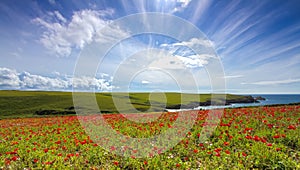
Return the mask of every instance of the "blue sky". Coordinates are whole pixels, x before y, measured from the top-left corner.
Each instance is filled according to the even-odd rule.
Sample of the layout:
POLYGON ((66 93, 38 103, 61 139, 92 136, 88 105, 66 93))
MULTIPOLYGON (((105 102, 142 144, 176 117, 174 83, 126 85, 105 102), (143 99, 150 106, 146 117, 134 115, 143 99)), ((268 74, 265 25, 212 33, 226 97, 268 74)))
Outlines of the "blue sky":
MULTIPOLYGON (((96 1, 92 0, 86 1, 72 0, 68 1, 48 0, 41 1, 25 0, 21 1, 7 0, 1 0, 0 5, 0 89, 41 90, 71 90, 73 85, 80 89, 87 89, 92 88, 98 91, 108 91, 112 90, 121 91, 127 90, 134 91, 180 91, 179 84, 197 92, 212 92, 211 84, 215 74, 206 69, 214 57, 218 57, 224 70, 224 78, 227 93, 300 93, 300 0, 266 0, 262 1, 256 0, 247 1, 229 0, 162 0, 144 1, 140 0, 124 1, 116 1, 106 0, 96 1), (105 35, 100 35, 100 30, 116 20, 128 15, 155 12, 179 17, 196 26, 203 34, 181 41, 172 37, 154 34, 144 34, 126 37, 130 31, 119 28, 111 28, 105 35), (81 54, 89 45, 99 41, 110 41, 120 37, 126 38, 114 46, 98 66, 97 74, 93 77, 82 77, 72 85, 74 71, 81 54), (197 85, 189 83, 193 77, 197 85), (130 78, 125 72, 134 72, 130 78), (146 51, 150 48, 160 50, 146 51), (177 68, 171 68, 175 64, 177 68), (152 59, 159 56, 156 60, 152 59)), ((178 31, 183 34, 188 34, 188 30, 178 30, 178 25, 174 24, 174 28, 167 31, 178 31)), ((90 67, 87 61, 86 68, 90 67)))

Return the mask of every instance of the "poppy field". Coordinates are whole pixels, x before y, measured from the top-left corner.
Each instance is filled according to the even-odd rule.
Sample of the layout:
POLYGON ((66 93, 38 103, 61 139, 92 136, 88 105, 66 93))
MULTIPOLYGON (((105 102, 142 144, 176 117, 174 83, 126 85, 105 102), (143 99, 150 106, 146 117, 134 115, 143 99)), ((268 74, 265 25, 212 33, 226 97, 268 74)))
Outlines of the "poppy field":
MULTIPOLYGON (((185 134, 183 139, 178 144, 171 148, 164 148, 154 145, 147 157, 137 157, 139 150, 128 146, 117 146, 111 145, 109 149, 101 147, 103 143, 110 140, 110 136, 103 137, 96 142, 86 133, 77 116, 64 116, 33 118, 7 119, 0 120, 0 169, 214 169, 218 168, 223 169, 300 169, 300 105, 291 105, 289 106, 257 107, 245 108, 225 109, 218 125, 211 135, 204 141, 198 140, 201 136, 201 131, 205 126, 209 126, 205 120, 209 111, 205 110, 196 111, 196 116, 193 127, 185 134), (115 151, 127 153, 131 156, 125 157, 119 156, 115 151)), ((137 138, 147 138, 164 132, 175 127, 174 122, 179 117, 177 112, 167 112, 159 116, 157 120, 144 123, 137 123, 127 119, 120 114, 105 114, 104 118, 115 131, 126 136, 137 138)), ((145 119, 154 117, 155 113, 144 114, 145 119)), ((195 113, 195 111, 185 111, 185 115, 195 113)), ((82 119, 82 115, 81 120, 91 121, 93 119, 82 119)))

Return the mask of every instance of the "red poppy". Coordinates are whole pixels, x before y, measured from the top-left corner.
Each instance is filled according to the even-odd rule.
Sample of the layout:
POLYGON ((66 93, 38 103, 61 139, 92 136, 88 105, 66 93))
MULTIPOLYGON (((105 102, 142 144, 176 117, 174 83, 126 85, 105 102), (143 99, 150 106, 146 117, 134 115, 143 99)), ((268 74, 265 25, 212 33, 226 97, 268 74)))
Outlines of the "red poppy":
POLYGON ((254 136, 253 140, 258 141, 262 140, 259 138, 261 137, 256 136, 254 136))
POLYGON ((111 146, 110 149, 111 151, 115 151, 117 149, 113 146, 111 146))
POLYGON ((244 137, 247 139, 252 139, 252 137, 248 135, 244 137))
POLYGON ((17 156, 13 156, 11 159, 11 160, 15 161, 19 158, 17 156))
POLYGON ((230 151, 229 150, 225 150, 226 155, 227 154, 230 154, 230 151))
POLYGON ((228 142, 224 142, 224 145, 227 146, 231 143, 228 142))

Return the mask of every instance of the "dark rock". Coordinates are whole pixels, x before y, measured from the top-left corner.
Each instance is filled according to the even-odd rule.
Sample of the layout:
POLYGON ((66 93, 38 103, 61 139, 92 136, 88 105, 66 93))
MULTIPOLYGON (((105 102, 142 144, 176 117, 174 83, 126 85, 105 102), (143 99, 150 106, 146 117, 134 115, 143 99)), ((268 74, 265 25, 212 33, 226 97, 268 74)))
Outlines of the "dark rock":
POLYGON ((215 105, 213 106, 222 105, 229 105, 235 103, 259 103, 259 101, 254 98, 253 97, 249 95, 250 96, 243 96, 242 98, 230 99, 226 99, 225 101, 222 99, 215 100, 213 101, 209 100, 204 102, 192 102, 188 104, 182 104, 170 105, 165 108, 168 109, 192 109, 201 106, 208 106, 215 105))
POLYGON ((68 110, 74 110, 76 108, 74 106, 72 106, 64 109, 68 110))
POLYGON ((50 110, 39 110, 35 112, 35 114, 40 115, 63 115, 72 114, 76 114, 76 112, 72 111, 64 111, 50 110))
POLYGON ((255 100, 265 100, 267 99, 261 96, 257 96, 256 98, 255 96, 255 100))

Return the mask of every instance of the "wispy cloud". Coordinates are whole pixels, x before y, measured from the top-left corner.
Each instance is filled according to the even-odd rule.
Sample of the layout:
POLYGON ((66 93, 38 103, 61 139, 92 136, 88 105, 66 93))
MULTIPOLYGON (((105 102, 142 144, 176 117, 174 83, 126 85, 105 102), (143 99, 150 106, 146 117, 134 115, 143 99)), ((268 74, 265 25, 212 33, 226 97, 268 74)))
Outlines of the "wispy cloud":
POLYGON ((49 3, 53 5, 57 4, 56 3, 55 0, 48 0, 49 3))
POLYGON ((124 9, 125 10, 129 12, 133 10, 133 9, 138 11, 136 12, 143 12, 141 13, 148 12, 157 12, 173 14, 179 12, 183 12, 188 6, 192 0, 153 0, 153 2, 149 3, 148 1, 144 0, 140 0, 136 1, 127 1, 129 2, 121 1, 124 9))
POLYGON ((266 81, 261 81, 249 83, 240 83, 242 84, 246 84, 261 85, 276 85, 285 84, 296 83, 300 82, 300 79, 288 79, 284 80, 280 80, 266 81))
POLYGON ((245 77, 242 75, 228 75, 223 77, 226 79, 230 79, 237 78, 245 77))
POLYGON ((191 21, 194 23, 200 22, 198 21, 201 20, 203 16, 204 13, 206 12, 213 1, 209 0, 198 0, 197 3, 196 7, 197 5, 197 7, 194 12, 192 16, 191 17, 191 21))

